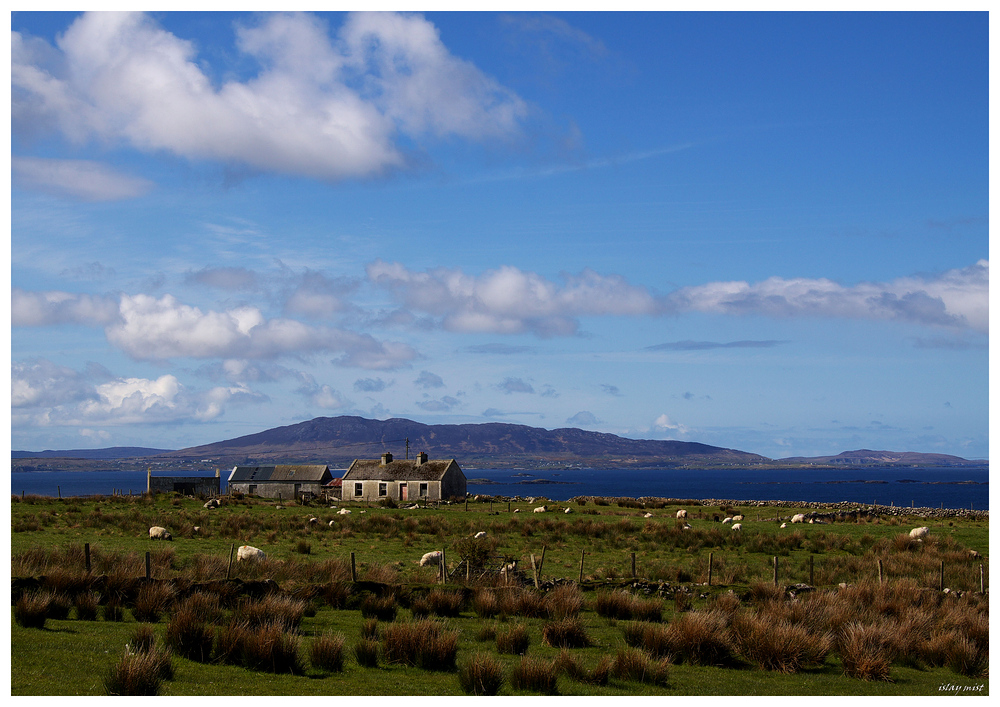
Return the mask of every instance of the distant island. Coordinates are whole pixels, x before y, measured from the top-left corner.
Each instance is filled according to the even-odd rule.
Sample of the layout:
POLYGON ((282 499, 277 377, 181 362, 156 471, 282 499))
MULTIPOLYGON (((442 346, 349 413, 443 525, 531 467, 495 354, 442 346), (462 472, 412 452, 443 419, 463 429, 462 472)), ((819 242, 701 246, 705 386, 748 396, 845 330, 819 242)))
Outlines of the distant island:
MULTIPOLYGON (((372 420, 354 416, 322 417, 224 441, 177 450, 125 447, 103 449, 32 452, 12 451, 12 471, 127 469, 135 468, 209 470, 250 463, 321 463, 344 469, 356 458, 376 458, 387 450, 399 457, 424 451, 433 458, 457 458, 464 468, 561 469, 586 468, 618 469, 641 468, 689 469, 728 468, 844 468, 946 466, 984 466, 987 460, 969 460, 945 454, 859 450, 828 456, 773 459, 752 453, 693 442, 669 440, 637 440, 574 428, 548 429, 503 423, 428 425, 405 419, 372 420)), ((533 483, 560 483, 546 480, 533 483)))

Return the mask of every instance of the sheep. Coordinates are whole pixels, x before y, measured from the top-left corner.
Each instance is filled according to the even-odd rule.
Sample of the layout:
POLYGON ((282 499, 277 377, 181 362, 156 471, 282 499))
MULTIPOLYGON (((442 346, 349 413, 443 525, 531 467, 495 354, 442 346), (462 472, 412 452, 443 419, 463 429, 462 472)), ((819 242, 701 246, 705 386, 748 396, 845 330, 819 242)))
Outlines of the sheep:
POLYGON ((214 498, 207 501, 202 507, 209 510, 213 509, 218 508, 220 504, 219 500, 214 498))
POLYGON ((981 560, 982 558, 981 554, 977 551, 972 549, 968 549, 967 554, 968 558, 972 560, 981 560))
POLYGON ((312 525, 316 525, 318 522, 318 518, 314 517, 310 517, 307 522, 312 525))
POLYGON ((474 536, 475 539, 478 539, 486 537, 487 535, 486 531, 478 531, 474 536))
POLYGON ((441 550, 436 550, 427 553, 422 556, 419 562, 420 566, 439 565, 443 554, 441 550))
POLYGON ((929 527, 919 527, 911 530, 909 536, 911 539, 922 540, 929 536, 929 527))
POLYGON ((534 514, 535 513, 543 513, 547 511, 547 509, 545 506, 541 506, 533 509, 534 514))
POLYGON ((518 560, 515 559, 510 562, 505 562, 504 566, 501 569, 500 573, 502 577, 507 578, 508 576, 517 572, 518 560))
POLYGON ((732 517, 733 522, 739 522, 743 520, 744 516, 741 514, 737 514, 732 517))
POLYGON ((266 560, 266 554, 258 548, 251 546, 243 545, 238 548, 237 553, 237 561, 251 561, 258 562, 266 560))
POLYGON ((515 508, 513 511, 513 513, 519 513, 521 512, 520 509, 515 508))
POLYGON ((797 514, 792 516, 791 521, 792 524, 799 523, 805 523, 805 514, 797 514))
POLYGON ((201 527, 199 526, 194 526, 193 529, 193 533, 195 534, 199 534, 201 530, 201 527))
POLYGON ((681 527, 682 530, 688 530, 692 528, 692 527, 689 523, 685 522, 681 527))
POLYGON ((158 526, 149 527, 149 538, 152 540, 165 540, 172 541, 172 535, 166 530, 168 529, 158 526))
POLYGON ((734 523, 732 526, 732 530, 735 531, 739 531, 743 528, 741 523, 734 523))
POLYGON ((780 526, 780 528, 785 528, 787 527, 787 523, 785 523, 783 522, 780 526))
POLYGON ((685 509, 681 509, 676 512, 676 518, 679 519, 686 519, 687 517, 687 512, 685 509))
POLYGON ((328 527, 333 527, 336 525, 336 521, 334 520, 330 520, 328 524, 330 526, 328 527))
POLYGON ((346 515, 351 514, 351 510, 350 509, 342 508, 336 513, 339 515, 346 515))
POLYGON ((733 518, 731 517, 727 517, 721 522, 724 524, 728 524, 733 522, 733 518))
POLYGON ((572 512, 572 508, 568 507, 563 510, 564 514, 568 514, 572 512))
POLYGON ((648 512, 643 515, 644 518, 649 518, 653 517, 653 514, 649 512, 648 512))

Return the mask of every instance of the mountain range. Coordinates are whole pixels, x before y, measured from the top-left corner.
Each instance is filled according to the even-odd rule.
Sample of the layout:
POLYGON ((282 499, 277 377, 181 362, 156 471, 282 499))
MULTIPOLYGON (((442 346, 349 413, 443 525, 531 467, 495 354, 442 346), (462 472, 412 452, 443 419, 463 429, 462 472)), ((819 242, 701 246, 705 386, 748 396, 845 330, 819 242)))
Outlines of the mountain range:
POLYGON ((638 440, 573 428, 547 429, 514 424, 496 423, 428 425, 401 418, 374 420, 352 416, 317 418, 228 440, 174 451, 122 446, 105 450, 78 450, 34 452, 12 451, 12 471, 51 468, 57 458, 64 470, 68 459, 74 459, 74 468, 91 468, 103 461, 115 461, 116 467, 125 464, 215 468, 250 463, 323 463, 335 468, 344 468, 357 458, 375 458, 388 451, 398 458, 425 452, 432 458, 456 458, 464 468, 555 467, 639 468, 644 467, 707 468, 725 466, 821 466, 844 467, 867 466, 955 466, 987 463, 949 455, 862 450, 821 457, 795 457, 775 460, 756 454, 693 442, 662 440, 638 440))

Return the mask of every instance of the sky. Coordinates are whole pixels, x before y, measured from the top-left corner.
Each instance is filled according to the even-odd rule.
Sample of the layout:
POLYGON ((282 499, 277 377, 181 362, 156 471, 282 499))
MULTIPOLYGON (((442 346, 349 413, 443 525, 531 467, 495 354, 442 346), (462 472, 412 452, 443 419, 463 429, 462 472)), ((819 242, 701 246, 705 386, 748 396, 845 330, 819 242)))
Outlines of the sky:
POLYGON ((988 458, 989 49, 987 13, 497 12, 464 13, 11 13, 11 447, 20 451, 138 446, 178 450, 325 416, 402 417, 429 424, 504 422, 550 428, 575 427, 635 438, 694 441, 780 458, 866 448, 988 458))

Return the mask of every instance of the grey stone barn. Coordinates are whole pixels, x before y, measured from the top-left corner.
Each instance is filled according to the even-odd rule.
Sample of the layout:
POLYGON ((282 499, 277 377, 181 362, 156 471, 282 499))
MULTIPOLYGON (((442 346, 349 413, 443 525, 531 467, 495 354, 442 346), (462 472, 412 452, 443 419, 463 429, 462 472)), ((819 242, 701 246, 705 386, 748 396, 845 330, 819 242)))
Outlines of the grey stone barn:
POLYGON ((321 496, 325 486, 333 477, 327 465, 274 465, 270 466, 235 466, 228 479, 229 491, 270 498, 279 498, 287 500, 298 499, 304 494, 315 496, 321 496))
POLYGON ((147 493, 177 493, 195 496, 201 495, 208 496, 219 496, 221 488, 220 471, 216 470, 215 476, 210 477, 200 476, 152 476, 151 470, 147 470, 147 493))
POLYGON ((455 459, 447 460, 428 460, 426 453, 421 453, 413 460, 393 460, 391 453, 386 453, 378 460, 355 460, 344 475, 342 482, 342 500, 375 501, 388 498, 401 502, 423 500, 437 501, 455 497, 464 498, 467 492, 467 480, 455 459))

